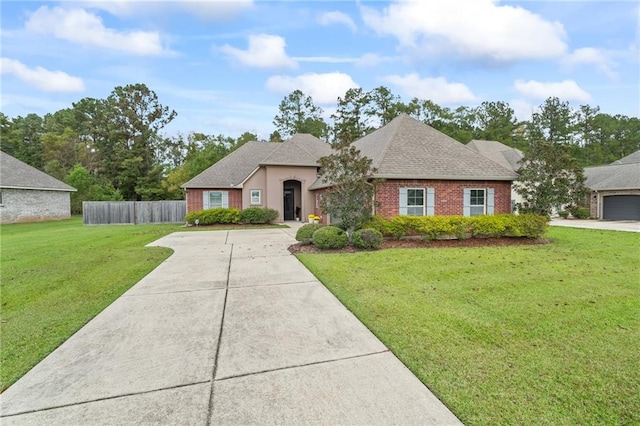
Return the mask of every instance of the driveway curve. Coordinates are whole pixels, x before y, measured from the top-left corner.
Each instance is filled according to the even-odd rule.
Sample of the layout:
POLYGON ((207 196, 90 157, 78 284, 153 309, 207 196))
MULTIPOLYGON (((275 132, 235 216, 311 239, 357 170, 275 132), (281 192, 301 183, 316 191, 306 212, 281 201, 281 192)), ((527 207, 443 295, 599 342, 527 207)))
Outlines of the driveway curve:
POLYGON ((171 247, 175 253, 85 326, 0 396, 1 420, 2 425, 43 424, 192 424, 196 425, 267 424, 381 424, 461 425, 455 416, 286 249, 294 241, 292 229, 251 230, 179 232, 160 239, 149 245, 171 247))

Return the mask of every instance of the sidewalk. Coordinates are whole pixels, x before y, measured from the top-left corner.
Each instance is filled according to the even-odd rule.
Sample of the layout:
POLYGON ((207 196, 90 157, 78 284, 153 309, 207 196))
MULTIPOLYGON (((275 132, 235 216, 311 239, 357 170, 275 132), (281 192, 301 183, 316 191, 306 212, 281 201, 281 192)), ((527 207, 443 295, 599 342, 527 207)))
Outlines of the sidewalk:
POLYGON ((174 248, 174 254, 84 327, 0 396, 2 425, 25 424, 223 424, 409 424, 438 425, 461 423, 423 384, 310 273, 286 248, 294 242, 295 229, 270 229, 264 230, 193 232, 174 233, 151 244, 174 248))

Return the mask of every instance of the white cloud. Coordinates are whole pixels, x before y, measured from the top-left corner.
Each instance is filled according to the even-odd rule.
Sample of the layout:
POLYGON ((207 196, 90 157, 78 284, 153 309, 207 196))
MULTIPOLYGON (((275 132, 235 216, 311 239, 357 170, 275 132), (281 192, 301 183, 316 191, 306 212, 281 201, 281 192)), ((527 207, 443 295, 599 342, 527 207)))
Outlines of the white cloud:
POLYGON ((588 47, 586 48, 580 48, 565 56, 562 61, 566 65, 572 68, 582 65, 594 65, 599 72, 612 79, 616 78, 617 74, 614 70, 615 64, 612 60, 608 52, 602 49, 588 47))
POLYGON ((348 89, 360 87, 348 74, 337 72, 320 74, 314 73, 303 74, 295 77, 287 76, 272 76, 267 80, 266 86, 269 91, 287 94, 297 89, 312 97, 314 101, 319 104, 332 104, 336 102, 338 97, 343 96, 348 89))
POLYGON ((579 84, 572 80, 565 80, 561 82, 540 82, 533 80, 528 81, 518 80, 514 82, 514 87, 519 93, 528 98, 545 100, 550 97, 557 97, 564 101, 573 101, 586 102, 591 99, 591 95, 577 85, 579 84))
POLYGON ((210 21, 223 21, 231 19, 244 12, 250 10, 254 3, 253 0, 205 1, 206 0, 168 1, 144 0, 85 0, 72 3, 85 7, 98 9, 106 11, 115 16, 123 18, 129 18, 138 16, 142 14, 146 16, 153 15, 160 15, 179 12, 186 12, 200 19, 210 21))
POLYGON ((82 79, 70 75, 61 71, 51 71, 39 66, 31 68, 16 60, 8 58, 0 58, 0 70, 2 74, 11 74, 22 81, 43 91, 50 92, 83 92, 85 89, 82 79))
POLYGON ((435 78, 420 78, 417 73, 411 73, 403 77, 398 75, 392 75, 384 77, 383 80, 396 86, 401 89, 406 96, 430 100, 438 104, 455 104, 474 101, 476 98, 471 91, 465 84, 459 83, 450 83, 446 79, 441 77, 435 78))
POLYGON ((457 54, 460 58, 488 60, 494 62, 506 62, 524 59, 543 59, 561 56, 566 50, 566 34, 562 24, 545 20, 541 17, 519 6, 499 5, 497 0, 396 0, 381 12, 365 6, 360 6, 363 22, 379 34, 396 36, 402 47, 424 54, 457 54))
POLYGON ((356 63, 357 66, 362 67, 374 67, 380 64, 400 60, 397 57, 383 56, 373 53, 365 53, 360 57, 356 63))
POLYGON ((131 31, 125 32, 107 28, 100 17, 83 9, 67 9, 60 7, 50 9, 46 6, 42 6, 31 15, 26 23, 26 29, 30 32, 38 34, 48 35, 80 45, 110 49, 138 55, 160 55, 167 52, 162 46, 159 33, 148 31, 131 31))
POLYGON ((290 58, 285 51, 286 43, 284 38, 275 35, 262 34, 258 35, 253 35, 249 36, 248 45, 248 50, 242 50, 226 44, 218 49, 231 58, 246 66, 262 68, 271 68, 275 69, 282 68, 297 68, 297 62, 290 58))
POLYGON ((333 11, 324 13, 318 17, 318 22, 323 25, 339 24, 344 25, 349 28, 352 32, 356 32, 357 28, 356 24, 350 16, 342 12, 337 11, 333 11))

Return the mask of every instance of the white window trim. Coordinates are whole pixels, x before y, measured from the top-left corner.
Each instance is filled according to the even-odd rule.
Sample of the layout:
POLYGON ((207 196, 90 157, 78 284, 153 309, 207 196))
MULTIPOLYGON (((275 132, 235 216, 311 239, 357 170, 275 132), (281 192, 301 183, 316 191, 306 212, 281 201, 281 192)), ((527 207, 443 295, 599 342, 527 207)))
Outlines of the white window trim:
POLYGON ((399 188, 399 208, 398 215, 408 215, 408 207, 420 207, 418 206, 408 206, 408 190, 423 190, 423 212, 422 216, 433 216, 435 213, 435 189, 431 187, 427 187, 421 188, 413 187, 409 188, 405 187, 403 188, 399 188))
POLYGON ((471 208, 476 207, 482 206, 478 204, 471 204, 471 191, 483 191, 484 195, 484 204, 482 205, 483 211, 482 215, 493 215, 495 209, 494 205, 495 189, 493 188, 479 188, 464 188, 463 195, 463 212, 464 216, 471 216, 471 208))
POLYGON ((259 189, 254 189, 250 190, 250 204, 253 205, 260 205, 262 204, 261 199, 261 192, 263 192, 259 189), (257 192, 257 202, 254 202, 254 192, 257 192))
POLYGON ((220 190, 212 190, 210 191, 203 191, 203 210, 214 208, 229 208, 229 195, 228 191, 220 190), (221 199, 222 205, 213 207, 210 204, 211 197, 211 193, 221 193, 221 199))

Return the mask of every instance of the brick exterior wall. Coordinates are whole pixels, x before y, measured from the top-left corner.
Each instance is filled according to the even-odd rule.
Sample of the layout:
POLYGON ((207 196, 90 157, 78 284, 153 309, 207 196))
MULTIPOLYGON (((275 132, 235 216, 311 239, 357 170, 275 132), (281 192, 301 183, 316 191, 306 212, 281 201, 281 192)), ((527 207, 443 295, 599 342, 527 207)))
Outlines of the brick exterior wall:
POLYGON ((380 204, 376 209, 376 214, 388 218, 399 215, 399 188, 435 188, 435 215, 463 215, 463 192, 465 188, 494 188, 494 214, 511 213, 511 182, 497 181, 460 181, 438 180, 387 180, 377 186, 376 191, 376 201, 380 204))
POLYGON ((203 209, 203 191, 214 191, 216 190, 228 192, 229 206, 235 208, 242 209, 242 189, 229 189, 206 188, 202 189, 186 189, 186 197, 187 213, 203 209))
POLYGON ((2 203, 0 206, 0 223, 31 222, 67 219, 71 217, 70 210, 70 193, 65 191, 28 190, 18 189, 8 189, 2 188, 2 203))

